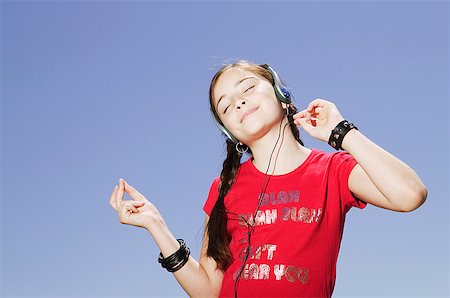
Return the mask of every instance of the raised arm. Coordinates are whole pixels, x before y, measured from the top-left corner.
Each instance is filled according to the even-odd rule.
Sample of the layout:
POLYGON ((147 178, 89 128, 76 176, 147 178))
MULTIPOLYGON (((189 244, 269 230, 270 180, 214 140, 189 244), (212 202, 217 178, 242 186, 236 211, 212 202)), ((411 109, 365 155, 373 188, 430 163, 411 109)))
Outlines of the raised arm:
MULTIPOLYGON (((348 183, 350 191, 357 197, 366 202, 389 210, 405 212, 411 211, 422 205, 426 198, 428 191, 416 173, 405 163, 370 140, 357 130, 352 128, 344 137, 341 147, 349 153, 358 163, 351 171, 348 183)), ((334 103, 321 99, 314 99, 306 109, 293 116, 294 123, 298 124, 313 137, 323 141, 328 142, 331 132, 337 124, 344 120, 334 103)))
POLYGON ((408 212, 414 210, 423 204, 427 196, 427 190, 422 182, 413 169, 396 157, 370 140, 357 130, 350 130, 345 137, 342 144, 342 148, 352 155, 358 163, 352 170, 350 174, 348 183, 350 191, 360 199, 376 206, 390 210, 402 212, 408 212))
MULTIPOLYGON (((110 198, 110 204, 118 213, 120 223, 133 225, 145 228, 151 234, 165 259, 179 249, 180 245, 167 226, 157 208, 135 189, 121 178, 118 188, 117 185, 110 198), (123 195, 126 191, 133 200, 123 201, 123 195)), ((191 255, 183 267, 172 274, 190 297, 216 297, 219 295, 223 278, 223 272, 219 270, 214 259, 206 256, 208 241, 207 233, 205 233, 200 254, 200 258, 198 263, 191 255)), ((205 223, 205 227, 210 217, 206 216, 205 223)), ((161 274, 169 274, 163 268, 161 274)))

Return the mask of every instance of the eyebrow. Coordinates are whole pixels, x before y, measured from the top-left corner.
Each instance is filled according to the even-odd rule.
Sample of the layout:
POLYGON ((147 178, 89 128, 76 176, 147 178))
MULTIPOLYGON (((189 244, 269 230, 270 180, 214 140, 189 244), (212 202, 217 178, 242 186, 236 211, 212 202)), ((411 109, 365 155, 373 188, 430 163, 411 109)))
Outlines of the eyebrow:
MULTIPOLYGON (((238 81, 234 84, 234 87, 236 87, 245 80, 252 78, 256 78, 252 76, 248 76, 250 77, 246 77, 238 81)), ((216 110, 218 110, 218 106, 220 102, 225 96, 226 95, 222 95, 219 99, 216 106, 216 110)))

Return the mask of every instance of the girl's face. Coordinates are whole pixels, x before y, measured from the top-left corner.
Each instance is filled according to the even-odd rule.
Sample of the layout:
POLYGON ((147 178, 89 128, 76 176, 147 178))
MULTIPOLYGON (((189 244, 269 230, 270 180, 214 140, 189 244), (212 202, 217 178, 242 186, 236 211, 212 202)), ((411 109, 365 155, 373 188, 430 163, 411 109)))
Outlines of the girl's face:
POLYGON ((269 81, 249 71, 239 68, 234 67, 227 70, 219 77, 213 90, 213 102, 214 108, 220 119, 227 129, 240 141, 248 145, 254 140, 258 139, 265 135, 273 126, 281 121, 283 113, 282 107, 276 97, 273 87, 269 81))

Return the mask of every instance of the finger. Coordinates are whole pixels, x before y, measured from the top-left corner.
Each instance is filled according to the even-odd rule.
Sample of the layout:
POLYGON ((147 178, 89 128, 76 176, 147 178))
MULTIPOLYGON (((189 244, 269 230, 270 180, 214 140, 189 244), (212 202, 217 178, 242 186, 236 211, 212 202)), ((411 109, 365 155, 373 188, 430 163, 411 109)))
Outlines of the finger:
POLYGON ((124 179, 119 179, 119 187, 117 191, 115 200, 116 202, 116 206, 117 210, 120 210, 120 207, 123 202, 124 189, 123 180, 124 179))
POLYGON ((313 110, 313 114, 316 115, 320 113, 323 109, 323 107, 319 106, 315 106, 313 110))
POLYGON ((305 109, 309 112, 311 112, 313 111, 315 107, 324 107, 326 102, 322 99, 317 98, 309 103, 307 109, 305 109))
POLYGON ((302 118, 300 118, 294 121, 303 128, 307 133, 311 135, 312 131, 314 128, 313 126, 308 123, 306 119, 302 118))
POLYGON ((132 206, 125 204, 123 208, 121 213, 122 213, 121 217, 124 218, 124 217, 128 217, 133 213, 137 213, 137 211, 134 211, 132 206))
POLYGON ((129 204, 124 204, 124 212, 127 213, 137 213, 139 212, 137 208, 129 204))
POLYGON ((134 188, 126 182, 123 179, 125 190, 131 197, 133 199, 139 201, 146 201, 146 198, 134 188))
POLYGON ((302 119, 306 120, 307 123, 311 124, 313 120, 314 121, 319 119, 318 118, 311 116, 313 115, 305 110, 302 110, 295 118, 294 116, 294 120, 297 119, 302 119))
POLYGON ((124 212, 129 212, 130 210, 134 213, 138 213, 140 211, 136 208, 138 207, 142 207, 143 202, 133 201, 127 201, 123 206, 124 212))
POLYGON ((293 115, 293 117, 294 119, 301 118, 305 117, 306 111, 307 110, 303 110, 293 115))
POLYGON ((118 188, 118 186, 116 185, 113 190, 110 198, 109 203, 112 208, 117 211, 117 208, 115 202, 116 193, 118 188))

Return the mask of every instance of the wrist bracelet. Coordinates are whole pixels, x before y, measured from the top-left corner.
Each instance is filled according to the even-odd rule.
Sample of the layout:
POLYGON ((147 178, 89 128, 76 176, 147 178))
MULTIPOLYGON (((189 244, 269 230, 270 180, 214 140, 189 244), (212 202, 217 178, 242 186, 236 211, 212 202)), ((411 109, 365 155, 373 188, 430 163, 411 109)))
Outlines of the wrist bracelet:
POLYGON ((190 254, 190 249, 186 247, 185 242, 183 239, 177 239, 177 240, 180 244, 180 248, 175 252, 166 258, 162 257, 162 253, 159 254, 158 261, 162 266, 162 267, 167 269, 166 270, 170 272, 174 272, 182 268, 187 262, 189 258, 190 254))
POLYGON ((358 130, 358 128, 352 123, 346 120, 344 120, 337 124, 336 126, 332 131, 329 138, 328 143, 330 145, 335 149, 338 150, 342 149, 341 144, 342 146, 343 139, 346 134, 352 129, 354 128, 358 130))

